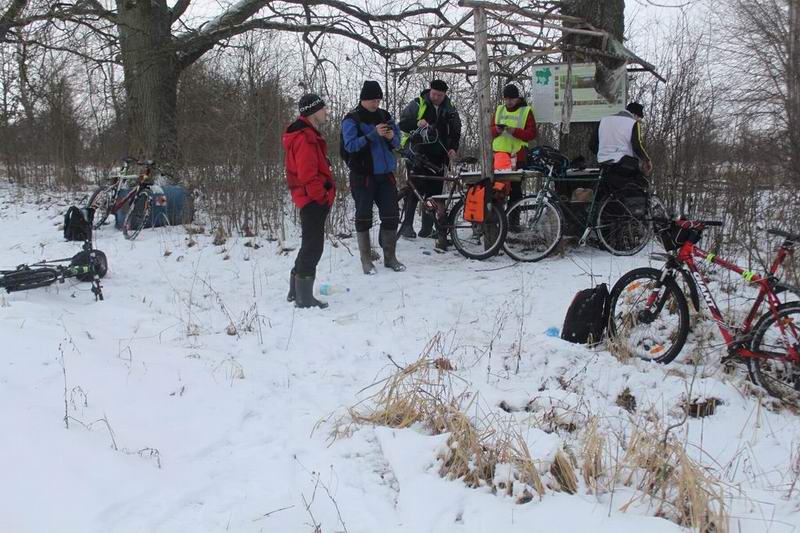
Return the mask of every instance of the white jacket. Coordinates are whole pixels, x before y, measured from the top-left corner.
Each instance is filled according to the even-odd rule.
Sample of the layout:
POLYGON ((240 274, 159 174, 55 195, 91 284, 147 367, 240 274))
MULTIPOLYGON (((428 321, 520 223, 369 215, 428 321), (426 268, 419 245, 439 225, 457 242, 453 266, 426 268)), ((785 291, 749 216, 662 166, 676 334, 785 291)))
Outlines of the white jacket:
POLYGON ((625 156, 636 157, 632 143, 633 131, 636 124, 636 120, 633 114, 627 111, 618 112, 620 113, 605 117, 600 121, 598 135, 599 140, 597 158, 598 163, 604 163, 617 162, 625 156))

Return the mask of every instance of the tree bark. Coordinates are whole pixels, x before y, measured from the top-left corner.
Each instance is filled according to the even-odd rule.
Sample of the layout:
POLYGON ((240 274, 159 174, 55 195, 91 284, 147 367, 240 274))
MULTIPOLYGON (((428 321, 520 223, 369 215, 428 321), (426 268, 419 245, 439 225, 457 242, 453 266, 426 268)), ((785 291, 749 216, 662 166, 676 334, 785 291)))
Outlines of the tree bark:
POLYGON ((177 141, 177 88, 180 71, 171 31, 172 14, 164 0, 118 0, 118 25, 127 100, 126 108, 129 138, 129 155, 145 159, 154 159, 162 170, 171 174, 176 168, 179 155, 177 141))
POLYGON ((788 57, 786 73, 787 93, 787 115, 788 137, 790 156, 790 163, 789 174, 795 184, 800 184, 800 0, 789 0, 788 46, 787 47, 788 57))
MULTIPOLYGON (((567 0, 562 4, 561 14, 580 17, 597 28, 606 30, 622 43, 624 28, 624 0, 567 0)), ((594 162, 594 156, 588 148, 597 123, 588 122, 586 123, 571 123, 569 134, 561 135, 559 148, 568 158, 573 159, 582 155, 590 162, 594 162)), ((564 39, 564 44, 601 48, 601 38, 571 34, 567 34, 564 39)), ((595 60, 575 53, 568 53, 564 55, 564 61, 581 62, 595 60)), ((614 68, 619 65, 611 63, 603 66, 609 68, 614 68)))

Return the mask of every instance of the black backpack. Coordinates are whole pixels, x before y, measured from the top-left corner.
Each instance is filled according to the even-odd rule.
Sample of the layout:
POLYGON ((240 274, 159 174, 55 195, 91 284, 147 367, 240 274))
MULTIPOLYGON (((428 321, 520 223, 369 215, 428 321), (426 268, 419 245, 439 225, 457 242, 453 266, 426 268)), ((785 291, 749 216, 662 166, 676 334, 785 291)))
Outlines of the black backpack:
POLYGON ((64 220, 64 238, 70 241, 86 241, 91 239, 92 233, 92 226, 94 209, 90 208, 81 209, 75 206, 71 206, 66 212, 64 220))
MULTIPOLYGON (((369 143, 360 151, 356 153, 350 153, 346 151, 342 128, 340 126, 340 139, 339 152, 342 159, 351 171, 357 174, 371 174, 373 169, 372 162, 372 158, 369 143)), ((342 122, 347 119, 353 119, 356 123, 359 129, 362 122, 356 108, 343 117, 342 122)), ((387 123, 391 121, 391 117, 389 113, 383 109, 379 109, 382 121, 387 123)))
POLYGON ((604 334, 609 318, 610 295, 606 284, 602 283, 594 288, 578 291, 568 309, 562 329, 561 338, 570 342, 582 344, 596 344, 600 342, 604 334))

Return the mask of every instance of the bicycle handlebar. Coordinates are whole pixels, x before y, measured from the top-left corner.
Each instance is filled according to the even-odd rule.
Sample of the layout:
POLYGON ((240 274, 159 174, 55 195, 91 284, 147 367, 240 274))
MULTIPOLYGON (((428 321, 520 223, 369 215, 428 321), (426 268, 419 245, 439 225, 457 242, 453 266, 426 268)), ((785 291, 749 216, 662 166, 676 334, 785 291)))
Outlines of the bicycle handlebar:
POLYGON ((154 166, 155 164, 154 160, 140 160, 135 158, 127 157, 122 160, 126 167, 132 164, 141 165, 141 166, 150 167, 154 166))
POLYGON ((767 230, 768 234, 784 238, 791 241, 796 242, 800 242, 800 234, 793 233, 781 230, 775 228, 771 228, 767 230))
POLYGON ((661 217, 653 217, 651 220, 656 223, 667 224, 674 222, 677 224, 688 226, 692 226, 701 225, 707 227, 721 227, 724 225, 722 221, 708 220, 692 220, 684 219, 680 218, 676 219, 661 217))

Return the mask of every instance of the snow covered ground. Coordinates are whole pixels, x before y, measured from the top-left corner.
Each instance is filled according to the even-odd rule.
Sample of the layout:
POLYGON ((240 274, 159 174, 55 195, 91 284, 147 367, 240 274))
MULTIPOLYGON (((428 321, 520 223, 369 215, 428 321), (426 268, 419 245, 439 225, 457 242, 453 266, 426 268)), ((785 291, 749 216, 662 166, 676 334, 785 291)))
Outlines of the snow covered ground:
MULTIPOLYGON (((525 417, 499 408, 522 408, 531 401, 597 417, 608 433, 628 431, 640 416, 617 406, 618 395, 628 388, 641 412, 655 413, 667 423, 682 420, 684 397, 721 399, 713 416, 689 419, 673 431, 693 457, 723 482, 731 532, 788 532, 800 529, 800 486, 791 487, 800 469, 800 421, 796 415, 758 401, 740 375, 725 375, 714 352, 696 372, 684 355, 667 367, 637 362, 622 364, 606 352, 589 350, 545 335, 547 328, 560 327, 574 292, 600 281, 614 281, 620 273, 649 262, 646 255, 622 260, 588 247, 538 264, 512 264, 505 256, 478 263, 453 253, 435 254, 430 240, 401 241, 397 254, 409 270, 397 274, 381 267, 374 278, 361 275, 352 240, 334 248, 327 242, 316 280, 336 286, 327 310, 297 310, 284 299, 294 253, 281 254, 276 242, 232 236, 224 246, 213 246, 211 232, 191 237, 183 227, 146 230, 132 243, 109 225, 96 233, 96 247, 107 253, 111 269, 104 281, 105 302, 95 302, 87 284, 71 283, 0 297, 0 494, 0 532, 314 532, 376 533, 381 532, 680 532, 678 525, 653 515, 655 506, 644 501, 620 512, 634 492, 620 483, 615 491, 592 495, 582 484, 575 496, 551 490, 527 503, 439 477, 437 455, 447 435, 430 435, 420 428, 355 427, 352 434, 331 441, 336 419, 373 392, 369 386, 417 359, 434 338, 432 357, 447 356, 483 410, 517 419, 536 460, 547 461, 555 448, 574 446, 583 428, 571 431, 525 425, 525 417), (521 353, 518 373, 510 354, 521 353)), ((80 245, 63 241, 58 227, 68 202, 60 196, 35 205, 32 196, 7 187, 0 190, 0 266, 73 255, 80 245)))

